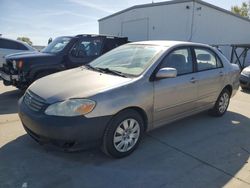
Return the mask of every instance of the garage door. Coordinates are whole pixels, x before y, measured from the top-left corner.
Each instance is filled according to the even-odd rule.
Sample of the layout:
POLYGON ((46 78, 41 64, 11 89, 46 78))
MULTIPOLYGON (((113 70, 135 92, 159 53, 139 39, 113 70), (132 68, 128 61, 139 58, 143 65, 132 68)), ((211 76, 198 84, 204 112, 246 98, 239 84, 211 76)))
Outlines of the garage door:
POLYGON ((148 40, 148 18, 143 18, 145 19, 132 20, 124 22, 122 22, 122 36, 126 36, 131 41, 135 41, 148 40))

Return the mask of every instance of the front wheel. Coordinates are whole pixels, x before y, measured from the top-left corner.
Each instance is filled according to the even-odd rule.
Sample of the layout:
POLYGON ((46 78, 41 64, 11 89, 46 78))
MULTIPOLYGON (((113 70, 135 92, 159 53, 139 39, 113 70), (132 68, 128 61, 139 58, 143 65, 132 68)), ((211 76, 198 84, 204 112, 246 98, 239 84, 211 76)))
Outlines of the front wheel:
POLYGON ((142 118, 138 112, 134 110, 126 110, 117 114, 111 122, 107 128, 104 134, 103 143, 103 151, 107 154, 113 157, 117 158, 121 158, 126 156, 130 154, 135 150, 139 143, 141 139, 142 135, 144 131, 143 119, 142 118))
POLYGON ((217 100, 213 109, 211 110, 212 114, 213 115, 219 117, 225 114, 225 112, 226 112, 229 105, 230 100, 230 96, 231 96, 229 91, 226 89, 224 89, 219 96, 217 100))

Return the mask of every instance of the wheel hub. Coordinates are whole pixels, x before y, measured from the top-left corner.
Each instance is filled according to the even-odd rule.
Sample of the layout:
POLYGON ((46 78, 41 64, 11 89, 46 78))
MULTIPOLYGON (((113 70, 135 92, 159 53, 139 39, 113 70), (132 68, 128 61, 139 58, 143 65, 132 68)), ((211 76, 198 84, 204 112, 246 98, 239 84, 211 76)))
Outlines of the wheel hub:
POLYGON ((120 124, 117 128, 114 134, 114 137, 113 142, 116 149, 120 152, 125 152, 130 150, 134 147, 138 140, 140 133, 140 127, 138 122, 134 119, 127 119, 120 123, 120 124))

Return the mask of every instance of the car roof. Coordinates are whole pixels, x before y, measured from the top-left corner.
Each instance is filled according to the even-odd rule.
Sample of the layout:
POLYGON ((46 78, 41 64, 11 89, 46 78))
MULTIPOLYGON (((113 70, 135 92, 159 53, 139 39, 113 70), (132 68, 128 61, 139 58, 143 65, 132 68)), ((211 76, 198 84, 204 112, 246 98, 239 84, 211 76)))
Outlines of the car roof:
POLYGON ((127 39, 127 37, 121 36, 108 35, 98 34, 79 34, 74 37, 101 37, 105 38, 118 39, 127 39))
POLYGON ((198 46, 211 47, 208 45, 199 43, 189 42, 183 41, 179 41, 163 40, 152 40, 148 41, 145 41, 133 42, 129 44, 134 44, 149 45, 163 46, 168 47, 179 45, 183 45, 198 46))
POLYGON ((6 40, 11 41, 22 44, 28 48, 30 50, 37 50, 34 48, 28 44, 22 41, 18 40, 11 39, 2 37, 0 37, 0 39, 2 39, 6 40))

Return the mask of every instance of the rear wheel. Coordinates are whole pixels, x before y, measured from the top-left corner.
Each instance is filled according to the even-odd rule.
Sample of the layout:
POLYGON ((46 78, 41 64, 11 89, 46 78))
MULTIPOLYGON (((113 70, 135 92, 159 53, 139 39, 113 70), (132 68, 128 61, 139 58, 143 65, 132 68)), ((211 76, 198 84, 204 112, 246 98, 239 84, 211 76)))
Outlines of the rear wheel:
POLYGON ((212 114, 213 115, 219 117, 225 114, 225 112, 226 112, 229 105, 230 99, 231 94, 230 93, 227 89, 224 89, 219 96, 217 100, 213 109, 211 110, 212 114))
POLYGON ((116 115, 107 128, 104 134, 103 143, 103 150, 106 154, 116 158, 119 158, 124 157, 128 155, 134 151, 138 145, 141 139, 142 135, 144 131, 143 119, 142 118, 138 112, 134 110, 126 110, 116 115))

